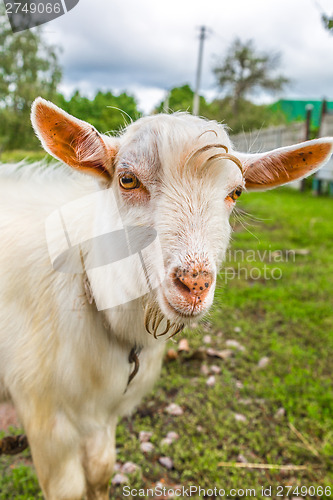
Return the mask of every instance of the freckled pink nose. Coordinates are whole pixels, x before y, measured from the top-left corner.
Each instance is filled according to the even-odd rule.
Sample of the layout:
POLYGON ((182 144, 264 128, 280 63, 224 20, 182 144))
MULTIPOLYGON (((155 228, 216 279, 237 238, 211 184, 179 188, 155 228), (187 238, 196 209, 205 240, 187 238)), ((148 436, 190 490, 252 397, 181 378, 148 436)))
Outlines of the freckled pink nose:
POLYGON ((177 269, 174 275, 174 283, 178 290, 188 302, 202 302, 205 298, 209 291, 213 281, 213 277, 212 273, 205 270, 193 270, 177 269))

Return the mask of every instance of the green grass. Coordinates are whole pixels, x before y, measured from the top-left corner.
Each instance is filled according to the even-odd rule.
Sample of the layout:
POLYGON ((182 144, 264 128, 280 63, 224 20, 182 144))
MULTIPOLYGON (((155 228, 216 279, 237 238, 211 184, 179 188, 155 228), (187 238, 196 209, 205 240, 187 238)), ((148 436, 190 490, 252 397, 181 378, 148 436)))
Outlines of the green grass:
POLYGON ((43 150, 41 148, 40 150, 32 151, 19 150, 5 151, 1 153, 0 158, 0 163, 17 163, 24 160, 30 163, 43 160, 49 162, 54 161, 54 159, 43 150))
MULTIPOLYGON (((164 365, 161 377, 153 393, 148 396, 131 418, 123 419, 117 430, 118 462, 134 461, 141 469, 128 477, 131 488, 149 488, 161 480, 165 486, 193 485, 209 488, 220 487, 227 492, 232 488, 254 488, 259 499, 262 488, 272 487, 272 498, 277 498, 277 485, 308 486, 332 486, 333 432, 333 392, 332 388, 333 326, 332 300, 333 296, 333 200, 281 189, 271 192, 244 195, 240 206, 258 219, 243 219, 248 231, 234 218, 235 230, 231 249, 245 251, 245 261, 229 262, 228 266, 237 269, 238 262, 242 268, 239 279, 228 280, 221 274, 214 305, 207 319, 185 335, 189 340, 191 351, 164 365), (201 360, 191 355, 203 345, 203 336, 209 334, 212 339, 210 347, 224 350, 228 339, 238 340, 245 348, 224 361, 211 358, 201 360), (308 466, 305 471, 258 470, 218 466, 222 462, 238 462, 240 454, 250 463, 308 466), (138 436, 141 429, 153 431, 152 442, 156 449, 148 456, 140 451, 138 436), (214 387, 208 387, 199 367, 204 363, 208 366, 217 365, 221 368, 214 387), (255 267, 264 273, 265 266, 268 277, 274 268, 281 269, 282 279, 246 279, 245 274, 255 267), (164 410, 171 401, 179 404, 185 412, 180 416, 171 416, 164 410), (181 438, 168 446, 160 444, 168 431, 177 431, 181 438), (171 457, 175 467, 170 471, 159 465, 158 458, 163 455, 171 457), (250 251, 259 250, 262 261, 252 262, 250 251), (257 368, 259 360, 266 356, 270 359, 268 365, 262 369, 257 368), (291 249, 304 251, 287 260, 285 252, 291 249), (236 422, 236 413, 246 416, 246 422, 236 422), (276 412, 283 406, 285 415, 277 419, 276 412), (268 252, 281 251, 271 256, 268 252)), ((8 466, 14 460, 0 459, 0 499, 16 498, 23 499, 38 498, 39 490, 31 468, 19 462, 13 467, 8 466)), ((123 499, 122 486, 112 486, 112 498, 123 499)), ((316 494, 310 498, 332 498, 328 493, 321 496, 316 494)), ((232 498, 246 498, 240 494, 232 498)), ((287 497, 286 489, 281 498, 287 497)), ((170 347, 178 347, 170 342, 170 347)))

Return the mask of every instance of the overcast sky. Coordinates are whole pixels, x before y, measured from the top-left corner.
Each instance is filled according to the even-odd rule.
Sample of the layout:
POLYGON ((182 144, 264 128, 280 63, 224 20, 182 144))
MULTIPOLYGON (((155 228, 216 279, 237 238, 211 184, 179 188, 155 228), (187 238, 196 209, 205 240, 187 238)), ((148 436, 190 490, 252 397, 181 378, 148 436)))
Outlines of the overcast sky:
MULTIPOLYGON (((79 4, 66 15, 45 25, 44 30, 47 39, 63 48, 59 58, 64 71, 62 89, 68 96, 76 87, 91 96, 97 89, 116 91, 126 90, 136 95, 141 109, 147 113, 164 97, 168 89, 187 83, 194 87, 197 59, 199 26, 204 25, 211 31, 205 43, 202 85, 202 92, 210 99, 218 93, 212 68, 236 36, 244 40, 253 39, 259 50, 281 52, 282 57, 280 72, 291 79, 292 83, 284 93, 284 97, 307 98, 333 98, 333 36, 325 31, 321 23, 319 5, 327 14, 333 14, 332 0, 167 0, 80 0, 79 4)), ((268 96, 258 96, 264 101, 268 96)))

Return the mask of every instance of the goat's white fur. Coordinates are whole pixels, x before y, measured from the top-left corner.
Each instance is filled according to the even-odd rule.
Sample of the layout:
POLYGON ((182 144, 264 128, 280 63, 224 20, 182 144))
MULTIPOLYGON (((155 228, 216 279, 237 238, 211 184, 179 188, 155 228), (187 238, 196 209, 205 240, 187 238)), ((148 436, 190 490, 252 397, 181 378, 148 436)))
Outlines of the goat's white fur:
MULTIPOLYGON (((229 160, 219 160, 201 170, 196 164, 182 170, 186 154, 206 144, 222 143, 232 151, 232 146, 223 126, 184 114, 150 116, 131 124, 120 138, 102 137, 105 144, 118 149, 114 168, 129 165, 136 169, 150 194, 149 198, 137 203, 121 196, 116 174, 112 182, 125 222, 156 227, 164 253, 164 263, 167 276, 164 286, 147 298, 108 310, 102 314, 88 303, 81 275, 71 275, 54 272, 51 267, 45 237, 44 223, 49 213, 72 201, 102 188, 99 181, 72 171, 60 165, 42 168, 22 164, 19 168, 1 165, 0 202, 1 249, 0 254, 0 395, 12 399, 27 434, 41 486, 47 500, 107 499, 107 488, 115 458, 114 434, 117 418, 131 411, 151 388, 160 370, 165 341, 148 335, 144 325, 144 307, 147 302, 156 307, 172 321, 179 321, 179 313, 165 304, 165 297, 181 301, 171 284, 170 270, 183 265, 187 259, 207 260, 215 277, 228 246, 230 234, 229 217, 231 206, 224 201, 229 192, 243 182, 240 170, 229 160), (133 368, 127 360, 133 344, 144 346, 140 356, 140 370, 125 392, 128 378, 133 368)), ((108 215, 102 207, 87 220, 77 213, 77 225, 103 224, 108 215)), ((104 293, 116 293, 118 278, 116 274, 104 293)), ((213 300, 214 285, 205 303, 198 312, 204 313, 213 300)), ((80 151, 81 157, 90 152, 80 151)), ((200 158, 201 165, 207 155, 200 158)), ((118 273, 122 273, 120 261, 118 273)))

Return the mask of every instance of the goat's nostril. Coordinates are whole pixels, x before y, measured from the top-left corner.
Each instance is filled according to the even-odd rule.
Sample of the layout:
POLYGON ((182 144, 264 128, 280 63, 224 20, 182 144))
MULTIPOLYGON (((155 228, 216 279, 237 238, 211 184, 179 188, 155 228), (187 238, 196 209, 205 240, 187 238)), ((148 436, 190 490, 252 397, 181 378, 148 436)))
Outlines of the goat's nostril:
POLYGON ((186 293, 190 293, 191 290, 190 289, 185 283, 184 280, 184 278, 175 278, 174 281, 174 283, 179 290, 184 292, 186 293))

